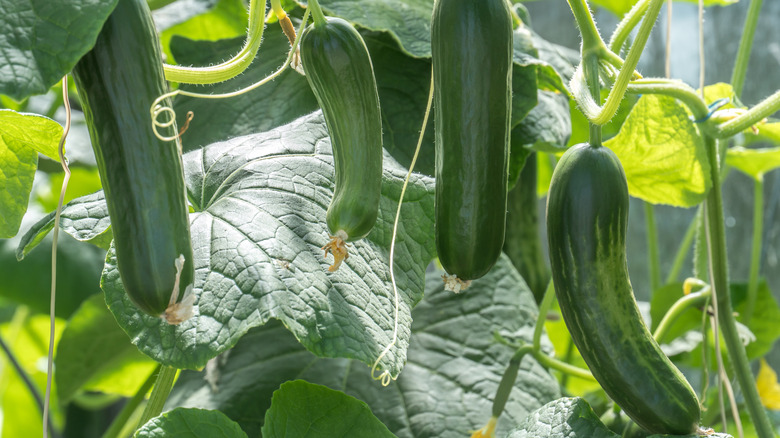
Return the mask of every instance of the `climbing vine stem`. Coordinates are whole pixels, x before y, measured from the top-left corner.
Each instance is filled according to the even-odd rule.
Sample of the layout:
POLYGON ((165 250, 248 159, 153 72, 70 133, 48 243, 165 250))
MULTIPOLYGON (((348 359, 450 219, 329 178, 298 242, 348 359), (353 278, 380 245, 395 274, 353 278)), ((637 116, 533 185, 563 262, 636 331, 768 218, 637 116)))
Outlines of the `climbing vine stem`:
POLYGON ((739 337, 729 294, 726 245, 721 188, 721 180, 717 142, 711 136, 704 136, 705 142, 710 163, 712 186, 705 202, 705 221, 707 236, 710 282, 713 292, 719 324, 727 350, 749 412, 759 438, 769 438, 774 436, 773 430, 758 394, 756 385, 744 347, 739 337))

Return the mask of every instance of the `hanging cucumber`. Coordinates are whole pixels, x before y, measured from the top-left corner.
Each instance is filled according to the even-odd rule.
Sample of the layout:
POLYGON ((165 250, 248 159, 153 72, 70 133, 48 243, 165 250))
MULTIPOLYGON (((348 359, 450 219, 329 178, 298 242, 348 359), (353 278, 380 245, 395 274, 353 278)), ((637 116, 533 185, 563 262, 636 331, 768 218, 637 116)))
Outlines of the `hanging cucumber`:
POLYGON ((537 152, 532 152, 527 158, 519 176, 517 184, 508 194, 508 205, 506 229, 506 236, 503 249, 526 282, 529 288, 533 293, 537 303, 541 303, 550 278, 550 274, 540 236, 537 188, 537 152))
POLYGON ((154 100, 166 91, 158 39, 146 0, 119 0, 117 6, 104 25, 93 49, 80 60, 73 71, 89 130, 110 215, 119 272, 123 285, 131 300, 143 311, 152 315, 160 315, 170 323, 177 324, 190 316, 193 297, 191 291, 194 274, 187 203, 179 143, 161 141, 154 136, 149 116, 149 110, 154 100))
POLYGON ((458 290, 467 286, 469 281, 487 274, 501 253, 504 237, 507 196, 508 162, 511 107, 512 35, 511 15, 505 0, 435 0, 431 26, 431 45, 433 65, 436 157, 435 164, 435 236, 439 260, 450 277, 444 279, 449 290, 458 290))
POLYGON ((326 217, 331 239, 323 248, 326 256, 330 251, 334 256, 334 263, 328 270, 334 272, 348 255, 346 243, 361 239, 368 235, 377 220, 381 190, 383 157, 381 116, 378 93, 371 60, 363 39, 351 24, 339 18, 325 17, 315 1, 310 1, 314 23, 303 32, 300 45, 301 60, 308 81, 322 109, 331 140, 335 169, 335 189, 326 217))
POLYGON ((643 322, 635 301, 627 270, 625 246, 629 201, 626 178, 618 158, 607 148, 581 144, 568 149, 555 168, 552 178, 547 205, 548 238, 553 279, 562 314, 573 340, 594 376, 609 396, 640 426, 653 433, 677 434, 684 435, 696 431, 700 418, 700 406, 696 395, 684 377, 660 349, 643 322))

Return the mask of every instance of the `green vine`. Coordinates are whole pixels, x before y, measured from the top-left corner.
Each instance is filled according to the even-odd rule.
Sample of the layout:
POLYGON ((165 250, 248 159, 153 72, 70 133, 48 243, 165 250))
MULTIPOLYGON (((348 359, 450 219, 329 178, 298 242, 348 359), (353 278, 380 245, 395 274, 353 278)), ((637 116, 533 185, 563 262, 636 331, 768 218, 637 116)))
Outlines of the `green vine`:
POLYGON ((721 180, 717 142, 711 136, 704 136, 711 170, 712 187, 705 202, 705 212, 710 274, 719 324, 727 350, 749 412, 757 432, 759 438, 769 438, 774 436, 773 430, 758 394, 756 385, 745 350, 738 333, 729 294, 729 289, 726 244, 721 189, 721 180))
POLYGON ((751 0, 750 3, 737 54, 731 81, 733 89, 737 97, 741 97, 753 42, 762 3, 762 0, 751 0))
POLYGON ((253 61, 259 49, 263 35, 265 20, 266 0, 250 0, 247 39, 241 51, 228 61, 217 65, 205 67, 192 67, 164 64, 165 77, 168 81, 192 84, 211 84, 225 81, 242 73, 253 61))
POLYGON ((153 418, 157 417, 162 411, 176 377, 178 371, 176 368, 161 366, 154 385, 150 398, 144 410, 137 428, 141 427, 153 418))

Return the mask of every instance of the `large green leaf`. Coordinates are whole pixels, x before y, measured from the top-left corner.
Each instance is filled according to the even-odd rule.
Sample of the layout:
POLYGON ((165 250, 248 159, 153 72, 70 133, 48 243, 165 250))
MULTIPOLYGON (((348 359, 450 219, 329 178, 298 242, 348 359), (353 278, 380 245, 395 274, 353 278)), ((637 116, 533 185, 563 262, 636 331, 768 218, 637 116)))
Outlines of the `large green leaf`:
POLYGON ((711 185, 709 174, 709 163, 702 138, 688 117, 688 113, 682 104, 671 98, 663 96, 646 95, 638 100, 616 137, 603 143, 615 152, 623 165, 628 183, 629 194, 633 196, 654 204, 665 204, 682 207, 694 206, 703 201, 711 185))
MULTIPOLYGON (((262 425, 263 413, 270 407, 272 393, 282 382, 300 378, 344 392, 366 402, 374 413, 395 435, 405 438, 451 438, 468 436, 468 431, 478 429, 490 416, 492 399, 514 349, 495 342, 493 332, 530 342, 538 311, 532 295, 507 257, 503 256, 485 277, 474 281, 469 289, 458 295, 443 290, 440 268, 427 273, 425 297, 412 312, 414 320, 406 367, 397 379, 385 388, 371 378, 369 368, 355 360, 319 358, 303 349, 281 324, 275 323, 253 329, 227 354, 215 360, 204 372, 184 371, 169 397, 168 405, 217 408, 240 423, 249 436, 257 436, 262 425)), ((504 413, 499 421, 499 430, 507 430, 517 424, 526 414, 559 395, 558 385, 554 378, 529 356, 521 364, 518 377, 504 413)), ((550 348, 545 336, 543 346, 550 348)))
MULTIPOLYGON (((59 124, 46 117, 33 114, 26 114, 0 109, 0 205, 4 206, 0 212, 0 239, 16 235, 23 216, 27 209, 28 201, 37 165, 38 152, 58 160, 58 145, 63 129, 59 124)), ((0 66, 0 78, 3 74, 3 67, 0 66)), ((4 17, 0 17, 1 26, 4 17)), ((0 40, 0 49, 2 49, 2 40, 0 40)))
MULTIPOLYGON (((315 113, 267 133, 235 138, 184 155, 186 186, 195 212, 190 215, 196 271, 195 293, 198 297, 197 316, 176 327, 139 312, 124 294, 113 251, 109 251, 102 282, 107 302, 123 329, 143 352, 161 363, 180 368, 200 368, 211 358, 231 347, 249 328, 266 323, 271 317, 281 320, 307 348, 318 355, 355 358, 371 364, 390 341, 393 324, 393 304, 388 267, 388 255, 393 220, 406 170, 386 154, 379 218, 371 234, 350 248, 350 256, 336 273, 327 273, 328 264, 320 248, 329 240, 324 214, 332 196, 334 175, 330 145, 321 113, 315 113)), ((408 343, 411 307, 422 297, 424 268, 433 257, 433 180, 414 174, 407 191, 396 248, 396 278, 400 295, 398 343, 382 361, 381 366, 396 376, 404 364, 408 343)), ((87 240, 104 234, 108 219, 104 201, 97 194, 75 200, 63 210, 63 229, 87 240)), ((19 251, 52 228, 46 218, 30 230, 19 251)))
POLYGON ((229 419, 222 413, 218 411, 201 409, 189 409, 179 408, 161 415, 150 420, 134 434, 134 438, 200 438, 204 437, 213 438, 246 438, 247 436, 236 423, 229 419))
POLYGON ((726 157, 726 163, 731 166, 734 167, 755 179, 762 179, 764 174, 775 169, 780 168, 780 147, 755 149, 749 149, 741 147, 734 147, 727 150, 726 157))
POLYGON ((29 96, 44 93, 70 71, 79 59, 93 46, 105 20, 115 7, 117 0, 0 0, 0 59, 4 59, 0 66, 0 94, 5 94, 17 100, 21 100, 29 96))
POLYGON ((333 390, 321 385, 313 384, 300 380, 285 383, 274 393, 270 407, 266 413, 262 434, 266 438, 342 438, 359 437, 388 438, 395 437, 382 422, 375 417, 366 403, 339 391, 333 390))
POLYGON ((54 376, 57 384, 59 400, 65 404, 83 387, 104 392, 132 396, 156 366, 154 362, 141 354, 118 325, 114 317, 107 308, 103 294, 97 294, 85 301, 69 321, 58 344, 57 353, 55 362, 57 371, 54 376))

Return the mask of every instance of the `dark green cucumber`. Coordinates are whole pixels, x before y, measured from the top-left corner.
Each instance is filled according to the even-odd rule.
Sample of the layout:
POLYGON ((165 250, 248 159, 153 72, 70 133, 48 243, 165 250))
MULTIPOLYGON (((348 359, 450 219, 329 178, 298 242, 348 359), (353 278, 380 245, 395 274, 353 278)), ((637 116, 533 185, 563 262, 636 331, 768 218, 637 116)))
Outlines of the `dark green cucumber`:
POLYGON ((617 156, 607 148, 581 144, 568 149, 554 169, 547 203, 547 227, 551 266, 556 293, 564 319, 574 342, 594 376, 609 396, 639 425, 652 433, 687 434, 694 432, 700 420, 699 400, 684 377, 661 350, 646 327, 638 310, 628 275, 625 247, 629 199, 625 174, 617 156))
POLYGON ((331 140, 335 167, 335 188, 333 197, 328 208, 326 218, 330 233, 336 237, 342 231, 346 236, 343 241, 353 241, 366 237, 376 222, 381 191, 383 155, 381 114, 377 89, 370 56, 362 38, 352 25, 340 18, 327 17, 323 23, 316 22, 308 27, 301 38, 301 59, 307 79, 322 109, 331 140))
POLYGON ((533 293, 537 303, 541 303, 550 278, 550 273, 542 246, 539 222, 539 207, 537 193, 537 152, 532 152, 527 158, 519 176, 517 184, 508 194, 508 206, 506 228, 506 235, 503 250, 508 256, 533 293))
POLYGON ((89 129, 110 216, 119 272, 123 285, 131 300, 144 312, 154 315, 163 314, 168 307, 177 277, 175 260, 183 255, 184 263, 180 276, 178 298, 182 298, 187 287, 192 285, 194 274, 187 205, 180 149, 177 143, 158 140, 153 133, 149 110, 154 100, 168 90, 164 80, 159 43, 146 0, 120 0, 104 25, 93 49, 80 60, 73 71, 89 129))
POLYGON ((431 45, 433 65, 436 157, 435 162, 435 236, 439 259, 445 270, 463 280, 477 279, 487 273, 500 255, 504 239, 507 196, 508 162, 511 108, 512 26, 510 12, 505 0, 435 0, 431 26, 431 45))

